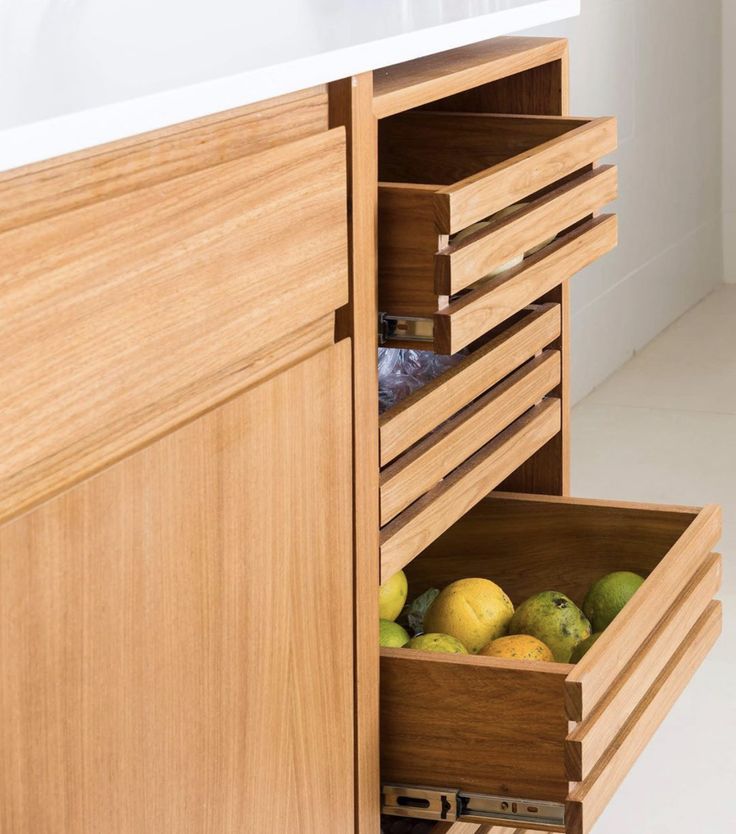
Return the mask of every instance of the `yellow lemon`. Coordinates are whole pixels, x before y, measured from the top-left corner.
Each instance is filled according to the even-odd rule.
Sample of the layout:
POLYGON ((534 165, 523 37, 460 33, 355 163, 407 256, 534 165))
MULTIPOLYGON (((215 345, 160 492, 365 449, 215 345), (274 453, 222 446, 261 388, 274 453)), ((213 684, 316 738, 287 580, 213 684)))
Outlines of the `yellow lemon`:
POLYGON ((427 632, 438 632, 451 635, 461 642, 471 654, 476 654, 491 641, 505 634, 514 611, 511 601, 501 588, 490 580, 479 578, 467 578, 452 583, 443 589, 430 608, 425 618, 424 627, 427 632))
POLYGON ((541 641, 529 635, 511 635, 494 640, 478 653, 483 656, 512 659, 554 662, 554 656, 551 650, 541 641))
POLYGON ((407 598, 408 588, 407 578, 403 571, 399 571, 380 586, 379 593, 379 618, 383 620, 395 621, 401 612, 405 604, 407 598))
POLYGON ((460 641, 449 635, 437 633, 428 633, 412 638, 408 644, 408 648, 430 652, 463 654, 467 655, 468 651, 460 641))

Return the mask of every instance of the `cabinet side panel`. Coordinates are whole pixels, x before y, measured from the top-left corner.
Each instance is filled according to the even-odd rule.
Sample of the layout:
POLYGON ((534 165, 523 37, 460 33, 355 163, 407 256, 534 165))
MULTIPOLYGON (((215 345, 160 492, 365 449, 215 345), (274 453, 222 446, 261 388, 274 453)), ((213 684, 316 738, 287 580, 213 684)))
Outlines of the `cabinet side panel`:
POLYGON ((0 833, 5 834, 241 834, 245 831, 298 831, 302 834, 346 834, 353 822, 353 728, 351 460, 350 345, 342 341, 0 528, 0 833))
POLYGON ((356 690, 355 739, 356 809, 355 826, 359 834, 378 834, 380 827, 378 644, 376 637, 377 589, 379 577, 379 479, 377 345, 377 123, 372 111, 373 81, 371 72, 329 84, 331 127, 345 125, 347 134, 350 207, 348 232, 350 245, 350 303, 336 313, 338 333, 351 334, 353 347, 354 473, 355 601, 355 682, 356 690))

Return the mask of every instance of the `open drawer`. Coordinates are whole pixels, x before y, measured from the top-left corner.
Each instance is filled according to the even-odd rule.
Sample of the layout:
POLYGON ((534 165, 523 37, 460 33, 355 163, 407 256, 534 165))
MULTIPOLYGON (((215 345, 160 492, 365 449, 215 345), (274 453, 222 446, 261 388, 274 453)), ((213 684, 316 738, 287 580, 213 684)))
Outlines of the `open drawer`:
POLYGON ((430 344, 438 353, 456 352, 614 247, 617 237, 616 216, 595 216, 600 208, 617 197, 617 174, 614 166, 595 168, 595 162, 616 147, 616 124, 613 118, 583 119, 414 111, 381 120, 379 140, 379 307, 382 313, 382 335, 387 341, 430 344))
POLYGON ((719 508, 695 509, 502 494, 481 501, 407 567, 411 597, 463 577, 486 577, 498 583, 517 604, 541 590, 559 590, 580 604, 592 582, 613 570, 632 570, 646 576, 645 583, 580 662, 574 665, 427 653, 405 649, 381 650, 381 758, 384 814, 586 834, 714 642, 720 630, 720 604, 712 601, 720 585, 720 556, 711 552, 721 534, 719 508))

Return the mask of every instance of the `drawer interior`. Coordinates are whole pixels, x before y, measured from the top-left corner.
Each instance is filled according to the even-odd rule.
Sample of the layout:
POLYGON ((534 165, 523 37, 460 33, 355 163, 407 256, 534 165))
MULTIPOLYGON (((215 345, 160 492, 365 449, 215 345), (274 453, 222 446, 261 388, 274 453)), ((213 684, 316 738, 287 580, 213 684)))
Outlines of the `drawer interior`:
POLYGON ((488 168, 498 165, 587 124, 589 120, 583 119, 472 113, 441 113, 424 110, 404 113, 382 120, 379 124, 379 178, 381 182, 429 185, 439 188, 470 178, 488 168))
POLYGON ((543 590, 559 590, 580 604, 592 582, 614 570, 632 570, 646 577, 645 583, 585 657, 576 665, 435 654, 403 649, 381 650, 381 761, 383 786, 413 786, 453 791, 475 797, 550 803, 557 821, 514 820, 513 827, 586 832, 718 634, 720 612, 712 601, 720 581, 720 560, 711 551, 721 533, 718 508, 695 509, 498 494, 479 503, 407 566, 410 599, 431 587, 441 588, 460 577, 485 577, 499 584, 516 604, 543 590))

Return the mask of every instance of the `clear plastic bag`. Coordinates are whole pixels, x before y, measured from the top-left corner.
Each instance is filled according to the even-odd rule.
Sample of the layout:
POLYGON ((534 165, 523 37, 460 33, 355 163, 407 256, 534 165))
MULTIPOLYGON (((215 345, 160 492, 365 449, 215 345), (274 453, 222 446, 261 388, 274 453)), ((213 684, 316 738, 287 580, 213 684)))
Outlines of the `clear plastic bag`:
POLYGON ((420 351, 411 349, 378 348, 379 412, 383 413, 410 395, 460 362, 466 354, 466 350, 451 356, 438 355, 429 351, 420 351))

